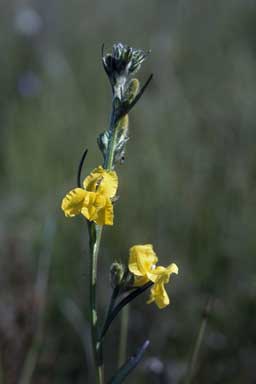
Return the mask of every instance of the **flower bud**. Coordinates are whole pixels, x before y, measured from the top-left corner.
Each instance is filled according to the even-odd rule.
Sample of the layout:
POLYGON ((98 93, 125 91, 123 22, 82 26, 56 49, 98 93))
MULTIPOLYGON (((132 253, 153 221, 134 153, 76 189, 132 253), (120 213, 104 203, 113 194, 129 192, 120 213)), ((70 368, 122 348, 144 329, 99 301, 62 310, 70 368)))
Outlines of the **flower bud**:
POLYGON ((126 114, 118 121, 117 130, 117 138, 115 148, 114 157, 114 161, 115 163, 119 162, 123 162, 125 153, 125 148, 126 144, 129 139, 129 133, 128 129, 129 125, 129 121, 128 114, 126 114))
POLYGON ((115 262, 113 262, 110 268, 110 281, 112 288, 118 287, 121 283, 124 275, 124 267, 121 263, 115 262))
POLYGON ((132 102, 137 95, 139 90, 140 84, 138 79, 134 78, 129 81, 128 86, 125 92, 124 96, 125 100, 126 100, 130 103, 132 102))

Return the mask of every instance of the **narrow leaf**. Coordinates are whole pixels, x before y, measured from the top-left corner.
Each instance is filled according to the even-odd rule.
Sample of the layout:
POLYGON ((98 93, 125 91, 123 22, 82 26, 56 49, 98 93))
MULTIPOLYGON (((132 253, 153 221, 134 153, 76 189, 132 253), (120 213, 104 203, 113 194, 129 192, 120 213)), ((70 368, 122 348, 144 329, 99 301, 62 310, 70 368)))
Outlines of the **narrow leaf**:
POLYGON ((133 370, 139 363, 141 360, 145 351, 149 345, 149 340, 146 340, 143 344, 138 350, 135 355, 131 356, 120 368, 117 372, 114 377, 112 377, 108 384, 118 384, 123 383, 126 378, 133 370))
POLYGON ((86 157, 88 152, 88 149, 86 149, 83 154, 79 163, 77 175, 77 185, 80 189, 82 187, 81 176, 82 168, 86 157))

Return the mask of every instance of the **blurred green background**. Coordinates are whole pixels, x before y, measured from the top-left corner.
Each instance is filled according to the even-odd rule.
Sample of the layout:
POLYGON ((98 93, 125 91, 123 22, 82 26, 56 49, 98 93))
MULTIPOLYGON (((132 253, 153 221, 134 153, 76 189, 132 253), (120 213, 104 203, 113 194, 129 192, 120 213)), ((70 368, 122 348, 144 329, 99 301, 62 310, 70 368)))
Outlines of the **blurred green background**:
MULTIPOLYGON (((138 1, 36 0, 0 0, 0 171, 1 175, 0 338, 3 384, 18 383, 37 325, 36 312, 43 307, 44 323, 32 384, 91 383, 89 344, 86 325, 88 296, 88 244, 86 224, 82 218, 66 219, 60 209, 61 198, 75 185, 77 165, 85 147, 89 148, 84 174, 102 162, 95 138, 107 127, 111 104, 110 88, 101 64, 100 51, 102 42, 110 50, 113 43, 121 41, 137 48, 151 49, 152 53, 140 72, 142 81, 153 71, 154 80, 140 102, 130 115, 130 136, 125 164, 118 168, 120 182, 119 199, 115 209, 115 227, 104 230, 99 272, 99 309, 103 312, 110 294, 108 271, 111 261, 120 258, 126 260, 129 247, 134 244, 153 243, 162 265, 176 261, 181 272, 168 287, 172 304, 160 312, 155 305, 145 305, 146 295, 137 299, 131 306, 128 353, 134 352, 147 337, 152 342, 142 363, 126 383, 182 383, 202 316, 202 312, 209 295, 214 301, 195 374, 195 383, 256 383, 256 329, 255 325, 256 271, 256 129, 256 4, 254 0, 142 0, 138 1), (40 272, 46 280, 50 263, 46 308, 40 285, 40 272)), ((114 372, 119 336, 117 320, 105 346, 107 377, 114 372)))

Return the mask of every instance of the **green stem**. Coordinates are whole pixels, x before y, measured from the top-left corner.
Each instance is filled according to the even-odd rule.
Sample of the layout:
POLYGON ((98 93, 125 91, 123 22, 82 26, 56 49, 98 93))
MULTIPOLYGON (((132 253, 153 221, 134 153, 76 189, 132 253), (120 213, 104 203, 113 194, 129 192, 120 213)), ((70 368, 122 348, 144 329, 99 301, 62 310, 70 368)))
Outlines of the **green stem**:
MULTIPOLYGON (((90 312, 91 334, 92 341, 93 347, 94 357, 97 369, 97 379, 99 384, 104 384, 104 373, 102 351, 102 344, 99 340, 98 329, 98 318, 96 304, 96 297, 97 275, 97 263, 101 240, 103 228, 102 226, 98 226, 92 222, 89 226, 90 248, 91 263, 90 268, 90 312)), ((114 107, 111 116, 111 124, 110 129, 112 133, 110 138, 108 154, 104 168, 109 170, 113 169, 112 168, 114 157, 114 152, 117 133, 117 129, 115 129, 117 125, 114 121, 114 107)))
POLYGON ((147 283, 141 287, 139 287, 134 290, 120 301, 119 302, 116 306, 114 306, 112 310, 107 317, 102 329, 100 336, 100 340, 101 342, 104 338, 111 324, 116 317, 123 308, 125 306, 146 290, 151 286, 153 285, 153 282, 149 282, 147 283))
POLYGON ((118 367, 122 366, 124 364, 126 357, 127 341, 128 333, 129 313, 129 311, 130 307, 128 303, 123 309, 121 317, 121 322, 120 337, 119 350, 118 363, 118 367))
POLYGON ((105 162, 104 163, 104 168, 108 170, 112 170, 113 163, 114 159, 115 146, 117 137, 117 130, 118 122, 115 122, 115 120, 114 116, 115 116, 114 108, 113 106, 111 117, 110 127, 109 130, 111 133, 110 141, 109 142, 108 147, 108 151, 105 162))
POLYGON ((97 274, 97 263, 103 226, 98 226, 93 223, 89 223, 90 245, 90 313, 91 335, 95 362, 97 369, 97 382, 100 384, 104 384, 103 371, 103 366, 101 345, 98 341, 98 318, 96 304, 96 296, 97 274))
MULTIPOLYGON (((100 340, 98 332, 98 318, 96 304, 96 297, 97 275, 97 263, 101 240, 103 228, 102 226, 99 226, 93 223, 89 223, 90 258, 91 256, 90 263, 90 312, 91 334, 93 347, 94 357, 97 369, 97 380, 99 384, 104 384, 104 370, 103 366, 102 345, 102 340, 100 340)), ((110 125, 109 131, 110 129, 111 134, 108 146, 108 152, 104 164, 104 168, 108 170, 112 170, 114 158, 115 147, 117 135, 117 130, 118 122, 116 121, 114 104, 113 102, 110 125)))

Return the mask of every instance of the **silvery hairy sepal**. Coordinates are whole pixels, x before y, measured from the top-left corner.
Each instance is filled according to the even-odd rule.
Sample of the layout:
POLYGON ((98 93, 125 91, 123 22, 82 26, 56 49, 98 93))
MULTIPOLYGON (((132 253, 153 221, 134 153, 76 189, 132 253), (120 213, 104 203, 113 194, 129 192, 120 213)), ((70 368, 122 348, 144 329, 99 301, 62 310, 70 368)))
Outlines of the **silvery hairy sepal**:
POLYGON ((114 153, 114 163, 122 163, 124 162, 125 154, 125 150, 126 144, 129 139, 128 133, 128 129, 127 131, 120 131, 118 135, 114 153))
MULTIPOLYGON (((129 139, 128 130, 128 126, 126 127, 122 127, 121 125, 120 129, 118 129, 116 142, 114 150, 114 163, 122 163, 124 159, 125 153, 125 146, 127 142, 129 139)), ((109 130, 106 130, 106 131, 102 133, 98 136, 97 141, 99 148, 103 156, 104 161, 106 160, 108 145, 111 134, 109 130)))
POLYGON ((140 68, 143 61, 145 60, 149 53, 144 51, 140 49, 135 49, 121 43, 113 44, 112 54, 107 54, 102 58, 104 67, 110 81, 114 95, 121 100, 126 88, 128 81, 133 74, 137 72, 140 68))
POLYGON ((102 153, 104 160, 105 160, 107 153, 108 145, 110 138, 110 132, 111 131, 107 130, 105 131, 99 135, 97 139, 97 143, 99 148, 102 153))

